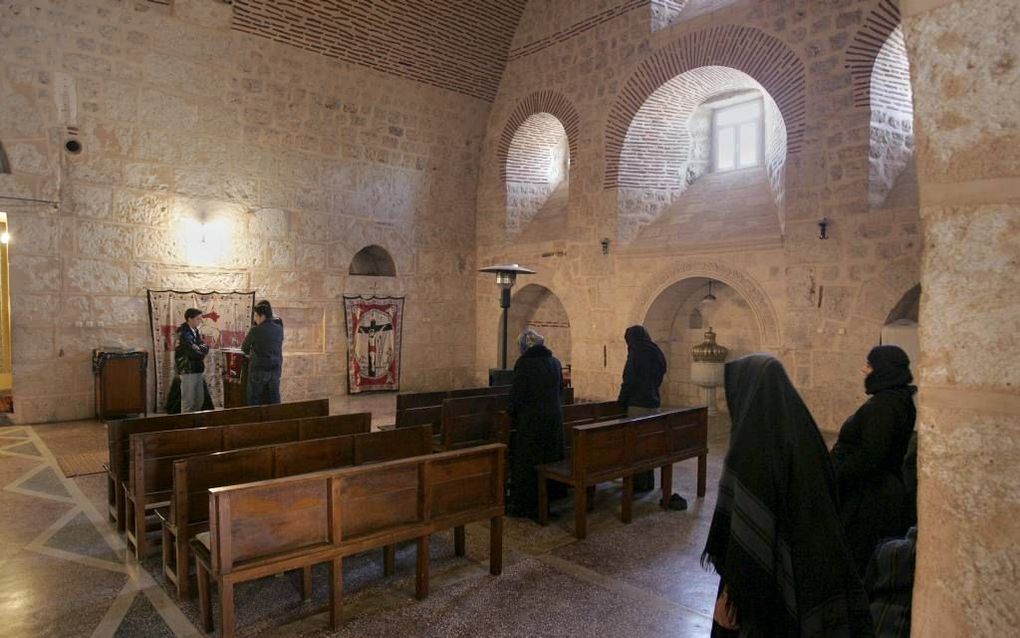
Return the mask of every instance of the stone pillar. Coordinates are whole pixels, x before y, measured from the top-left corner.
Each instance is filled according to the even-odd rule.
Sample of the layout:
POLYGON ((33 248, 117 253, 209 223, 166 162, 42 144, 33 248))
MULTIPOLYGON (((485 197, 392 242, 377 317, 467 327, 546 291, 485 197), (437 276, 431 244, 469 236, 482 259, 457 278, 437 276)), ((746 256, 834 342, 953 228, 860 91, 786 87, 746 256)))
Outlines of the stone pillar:
POLYGON ((1013 636, 1020 621, 1020 422, 1020 136, 1017 106, 1020 18, 1015 0, 902 0, 904 26, 912 71, 921 207, 925 239, 920 317, 921 343, 921 391, 919 397, 919 540, 913 614, 913 636, 1013 636))

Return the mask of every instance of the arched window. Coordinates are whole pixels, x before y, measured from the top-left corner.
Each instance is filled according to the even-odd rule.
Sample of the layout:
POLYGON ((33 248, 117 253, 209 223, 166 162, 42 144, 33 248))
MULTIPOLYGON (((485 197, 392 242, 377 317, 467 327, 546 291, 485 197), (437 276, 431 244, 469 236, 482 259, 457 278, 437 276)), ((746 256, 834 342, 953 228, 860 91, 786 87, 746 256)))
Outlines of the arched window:
POLYGON ((509 146, 505 168, 508 205, 506 227, 507 234, 512 237, 519 235, 532 220, 541 214, 549 218, 565 212, 569 193, 570 149, 567 133, 562 122, 549 112, 535 113, 527 118, 516 131, 509 146))
POLYGON ((393 259, 385 249, 377 245, 371 245, 359 250, 352 259, 349 270, 349 275, 370 276, 381 276, 396 277, 396 269, 393 259))

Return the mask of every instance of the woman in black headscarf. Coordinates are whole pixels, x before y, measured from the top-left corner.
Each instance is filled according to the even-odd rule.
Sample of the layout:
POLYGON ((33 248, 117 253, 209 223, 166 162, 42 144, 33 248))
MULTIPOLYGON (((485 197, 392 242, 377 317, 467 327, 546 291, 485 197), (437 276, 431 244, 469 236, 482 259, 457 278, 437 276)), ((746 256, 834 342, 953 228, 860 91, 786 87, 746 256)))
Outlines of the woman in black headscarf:
POLYGON ((508 513, 512 516, 536 518, 538 513, 538 488, 536 466, 561 460, 565 457, 562 406, 562 373, 561 364, 544 344, 544 338, 531 328, 520 334, 519 342, 521 355, 514 367, 514 378, 510 396, 510 414, 513 418, 514 430, 510 452, 508 513))
MULTIPOLYGON (((659 389, 667 368, 665 357, 661 350, 652 340, 646 328, 641 325, 634 325, 626 329, 624 337, 628 348, 628 356, 624 368, 622 381, 617 401, 626 408, 628 417, 639 416, 657 411, 661 404, 659 389)), ((637 492, 651 491, 654 487, 654 472, 650 470, 635 474, 633 480, 633 489, 637 492)))
POLYGON ((841 502, 841 515, 848 542, 861 575, 878 542, 885 537, 903 537, 909 525, 910 506, 902 474, 902 468, 909 441, 915 425, 916 411, 913 399, 916 387, 911 385, 912 379, 907 354, 895 345, 876 346, 870 351, 864 368, 866 393, 871 396, 842 426, 832 453, 841 502))
POLYGON ((712 636, 869 638, 874 636, 866 593, 855 570, 843 536, 838 511, 835 479, 826 447, 812 417, 778 360, 768 355, 749 355, 725 365, 726 396, 732 422, 730 444, 719 485, 719 494, 702 560, 720 573, 720 589, 712 636))

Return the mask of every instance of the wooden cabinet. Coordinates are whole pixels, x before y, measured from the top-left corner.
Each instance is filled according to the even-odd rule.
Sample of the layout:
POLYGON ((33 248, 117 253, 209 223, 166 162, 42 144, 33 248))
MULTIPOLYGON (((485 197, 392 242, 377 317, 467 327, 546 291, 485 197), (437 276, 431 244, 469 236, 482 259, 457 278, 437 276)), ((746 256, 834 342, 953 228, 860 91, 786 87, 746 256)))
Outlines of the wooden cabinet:
POLYGON ((105 419, 146 413, 147 364, 148 356, 145 351, 116 352, 93 350, 93 367, 95 383, 95 407, 98 418, 105 419))
POLYGON ((248 357, 238 348, 222 348, 219 355, 223 357, 221 368, 223 372, 223 408, 243 407, 247 405, 246 394, 248 363, 248 357))

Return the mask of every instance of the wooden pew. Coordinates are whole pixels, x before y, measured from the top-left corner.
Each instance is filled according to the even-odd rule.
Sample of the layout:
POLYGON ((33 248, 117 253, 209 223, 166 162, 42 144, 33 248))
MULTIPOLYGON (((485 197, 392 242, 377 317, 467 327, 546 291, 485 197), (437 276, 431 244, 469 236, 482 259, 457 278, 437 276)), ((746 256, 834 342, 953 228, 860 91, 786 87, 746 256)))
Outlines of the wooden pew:
POLYGON ((118 531, 123 532, 125 528, 125 506, 121 484, 128 480, 129 454, 128 447, 130 434, 182 428, 321 416, 329 415, 329 399, 317 399, 308 401, 256 406, 171 415, 165 415, 108 421, 107 426, 109 460, 106 467, 108 491, 108 515, 110 520, 116 523, 118 531))
POLYGON ((214 489, 210 490, 209 516, 210 530, 190 542, 196 558, 201 617, 205 631, 213 631, 211 589, 215 580, 220 596, 219 633, 226 638, 235 635, 234 588, 239 583, 328 561, 330 629, 338 629, 342 620, 343 560, 346 556, 412 539, 417 542, 416 595, 420 600, 428 595, 430 534, 486 519, 490 520, 490 574, 499 575, 502 568, 502 517, 504 512, 505 446, 495 445, 214 489))
POLYGON ((562 406, 565 446, 568 452, 572 443, 572 431, 573 426, 626 417, 626 408, 615 401, 578 403, 562 406))
POLYGON ((435 436, 441 435, 442 425, 442 405, 430 406, 414 408, 410 408, 397 412, 395 426, 397 428, 413 427, 423 425, 431 425, 435 436))
POLYGON ((658 467, 661 473, 662 492, 661 507, 667 508, 672 489, 672 464, 693 457, 698 457, 697 497, 702 498, 705 492, 707 452, 707 408, 701 407, 664 411, 653 414, 572 427, 572 456, 565 461, 538 466, 539 492, 539 522, 544 525, 548 517, 548 498, 547 481, 552 480, 572 486, 575 491, 575 535, 581 539, 586 537, 587 487, 619 478, 623 479, 624 488, 621 517, 624 523, 630 523, 633 492, 633 474, 658 467))
POLYGON ((129 481, 124 485, 126 534, 128 545, 134 547, 137 558, 145 557, 148 549, 146 536, 148 511, 164 505, 170 496, 174 460, 187 456, 255 446, 333 436, 368 432, 371 428, 371 413, 354 414, 179 429, 131 435, 129 481))
POLYGON ((397 412, 407 409, 441 405, 445 399, 496 394, 508 394, 511 386, 484 386, 479 387, 440 391, 420 392, 398 393, 396 401, 396 408, 397 412))
MULTIPOLYGON (((173 477, 169 508, 162 526, 162 558, 164 575, 176 586, 179 598, 183 600, 189 595, 189 574, 188 543, 193 536, 208 529, 209 500, 207 491, 211 488, 246 483, 354 465, 417 456, 431 453, 431 431, 426 425, 415 429, 336 436, 197 455, 175 460, 173 464, 173 477)), ((392 547, 385 552, 385 569, 391 574, 395 555, 392 547)))

